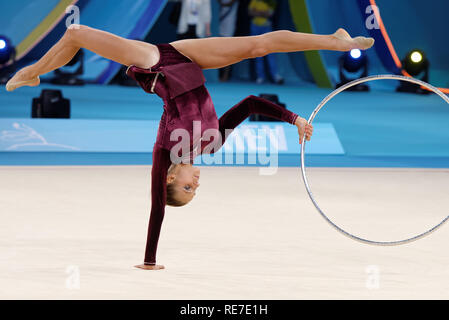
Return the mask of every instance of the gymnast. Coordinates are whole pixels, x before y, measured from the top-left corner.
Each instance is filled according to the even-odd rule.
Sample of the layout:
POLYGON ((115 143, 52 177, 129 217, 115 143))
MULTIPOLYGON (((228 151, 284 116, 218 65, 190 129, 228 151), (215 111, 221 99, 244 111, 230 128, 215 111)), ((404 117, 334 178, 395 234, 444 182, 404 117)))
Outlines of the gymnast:
POLYGON ((199 185, 200 169, 193 166, 193 158, 200 154, 214 153, 222 146, 228 134, 251 114, 260 114, 272 117, 296 126, 298 130, 300 144, 305 134, 305 139, 309 141, 314 128, 303 118, 292 112, 259 97, 249 96, 234 106, 218 119, 210 96, 204 84, 202 69, 221 68, 249 58, 261 57, 271 53, 316 50, 348 51, 352 49, 369 49, 373 44, 375 39, 362 37, 353 38, 343 29, 339 29, 332 35, 318 35, 281 30, 255 36, 237 37, 217 37, 181 40, 170 43, 155 45, 141 41, 125 39, 107 32, 81 25, 74 24, 69 27, 61 39, 37 62, 18 71, 7 83, 6 90, 11 91, 23 86, 37 86, 40 82, 39 76, 61 67, 68 63, 82 47, 101 56, 127 66, 127 75, 135 80, 146 92, 157 94, 164 102, 163 110, 153 151, 153 164, 151 174, 151 191, 152 203, 144 262, 136 267, 147 270, 159 270, 165 267, 156 263, 156 251, 166 205, 175 206, 183 206, 192 200, 199 185), (172 137, 176 129, 183 129, 191 136, 179 149, 179 140, 172 137), (194 120, 201 124, 200 134, 194 134, 194 120))

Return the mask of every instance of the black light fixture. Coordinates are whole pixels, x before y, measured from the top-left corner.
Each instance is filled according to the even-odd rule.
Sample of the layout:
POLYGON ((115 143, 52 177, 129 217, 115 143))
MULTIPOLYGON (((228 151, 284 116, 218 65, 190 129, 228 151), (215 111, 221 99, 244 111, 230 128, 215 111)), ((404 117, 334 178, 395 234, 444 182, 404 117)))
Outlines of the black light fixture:
MULTIPOLYGON (((416 78, 429 83, 429 66, 430 64, 424 52, 418 49, 415 49, 408 52, 405 58, 401 61, 403 70, 409 75, 416 78)), ((430 93, 430 91, 422 89, 419 85, 412 83, 401 81, 399 86, 397 87, 396 91, 401 92, 408 92, 413 93, 426 94, 430 93)))
POLYGON ((84 73, 84 52, 81 48, 72 59, 72 60, 63 67, 59 68, 54 71, 55 77, 51 81, 51 83, 61 85, 71 85, 75 86, 84 85, 86 82, 78 77, 84 73), (74 71, 69 69, 75 69, 74 71))
POLYGON ((33 98, 32 103, 32 118, 70 118, 70 100, 63 97, 61 90, 57 90, 43 89, 40 96, 41 97, 33 98))
POLYGON ((0 84, 4 84, 10 79, 11 75, 15 72, 16 68, 15 62, 16 52, 15 48, 12 44, 11 40, 5 36, 0 35, 0 84))
MULTIPOLYGON (((336 87, 338 88, 347 83, 354 80, 364 77, 368 76, 368 58, 365 52, 358 49, 351 49, 353 50, 344 53, 339 59, 339 71, 340 81, 336 87)), ((369 91, 369 86, 365 84, 360 84, 347 89, 349 91, 369 91)))

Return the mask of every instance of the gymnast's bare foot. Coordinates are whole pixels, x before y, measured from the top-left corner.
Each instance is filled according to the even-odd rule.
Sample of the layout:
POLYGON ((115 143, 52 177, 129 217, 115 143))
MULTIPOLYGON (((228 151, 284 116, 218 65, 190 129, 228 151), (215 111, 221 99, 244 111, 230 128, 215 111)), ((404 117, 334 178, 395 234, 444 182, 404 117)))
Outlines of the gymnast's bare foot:
POLYGON ((142 265, 137 265, 134 267, 146 270, 159 270, 164 269, 166 268, 162 265, 150 265, 140 264, 142 265))
POLYGON ((6 86, 6 90, 8 91, 12 91, 23 86, 30 86, 32 87, 37 86, 40 84, 40 80, 39 76, 34 76, 30 74, 29 67, 25 67, 19 71, 7 82, 6 86))
POLYGON ((348 51, 354 49, 358 49, 365 50, 371 48, 374 44, 375 40, 369 36, 369 38, 360 36, 353 38, 349 35, 347 31, 340 27, 332 36, 339 40, 337 46, 342 51, 348 51))

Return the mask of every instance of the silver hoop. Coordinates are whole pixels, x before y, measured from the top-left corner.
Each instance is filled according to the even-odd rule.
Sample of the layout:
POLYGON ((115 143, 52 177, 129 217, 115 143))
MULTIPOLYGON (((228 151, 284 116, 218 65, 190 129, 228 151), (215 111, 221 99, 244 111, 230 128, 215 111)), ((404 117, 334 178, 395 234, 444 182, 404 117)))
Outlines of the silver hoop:
MULTIPOLYGON (((301 153, 301 171, 304 184, 309 196, 315 207, 323 218, 334 228, 339 232, 348 237, 354 240, 367 244, 381 246, 394 246, 409 243, 425 237, 439 228, 449 219, 449 215, 436 225, 424 232, 410 238, 394 241, 375 241, 362 238, 354 235, 342 229, 329 219, 320 207, 312 194, 305 171, 305 151, 306 135, 304 135, 302 140, 301 153)), ((354 80, 344 85, 330 93, 327 97, 325 97, 312 113, 307 122, 311 124, 319 111, 326 103, 339 93, 358 84, 370 81, 388 79, 397 80, 401 80, 417 84, 425 87, 438 95, 449 104, 449 98, 437 88, 423 81, 414 78, 397 75, 375 75, 354 80)))

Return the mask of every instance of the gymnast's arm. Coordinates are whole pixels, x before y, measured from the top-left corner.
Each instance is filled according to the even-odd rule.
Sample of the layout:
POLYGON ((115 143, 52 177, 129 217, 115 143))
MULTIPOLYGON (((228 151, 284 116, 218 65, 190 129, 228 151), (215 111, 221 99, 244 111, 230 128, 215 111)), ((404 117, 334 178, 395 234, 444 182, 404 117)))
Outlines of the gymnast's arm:
POLYGON ((165 268, 161 265, 156 265, 156 254, 158 241, 163 220, 165 211, 166 195, 167 172, 171 163, 169 150, 164 149, 155 144, 153 151, 153 163, 151 175, 151 196, 152 200, 151 213, 148 229, 147 240, 144 263, 135 267, 148 270, 157 270, 165 268))
MULTIPOLYGON (((313 133, 313 126, 308 124, 307 120, 288 110, 268 100, 256 96, 250 95, 230 109, 219 119, 219 129, 222 139, 222 143, 218 147, 222 146, 227 138, 226 133, 230 134, 235 127, 236 127, 248 117, 252 114, 259 114, 271 117, 294 125, 298 128, 299 142, 301 145, 304 133, 308 142, 313 133)), ((216 152, 218 149, 217 144, 212 152, 216 152)))
POLYGON ((294 124, 298 115, 280 106, 265 99, 251 95, 250 95, 227 111, 219 120, 219 126, 221 134, 223 135, 225 129, 233 129, 236 127, 248 117, 252 114, 259 114, 277 119, 278 120, 294 124))
POLYGON ((224 133, 230 134, 234 128, 235 128, 248 117, 252 114, 259 114, 275 118, 275 119, 293 124, 295 124, 298 115, 280 106, 265 99, 251 95, 246 98, 234 106, 221 116, 219 120, 219 129, 224 144, 224 142, 227 137, 224 133))

